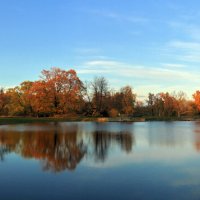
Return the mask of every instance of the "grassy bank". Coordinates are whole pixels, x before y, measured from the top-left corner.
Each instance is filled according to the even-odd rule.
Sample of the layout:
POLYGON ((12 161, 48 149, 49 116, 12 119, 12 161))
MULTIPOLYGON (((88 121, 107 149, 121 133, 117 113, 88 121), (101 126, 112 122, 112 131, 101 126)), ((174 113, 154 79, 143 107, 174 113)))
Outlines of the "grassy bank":
POLYGON ((145 117, 145 121, 198 121, 200 120, 200 116, 196 115, 198 116, 189 116, 173 117, 159 117, 151 116, 145 117))
POLYGON ((132 118, 128 117, 124 118, 106 118, 98 117, 100 118, 94 117, 84 117, 80 116, 81 117, 58 118, 43 118, 25 117, 0 117, 0 125, 13 124, 29 123, 44 122, 66 122, 81 121, 85 121, 104 122, 135 122, 154 121, 198 121, 200 120, 200 116, 184 117, 149 117, 151 116, 145 117, 140 117, 132 118))
POLYGON ((0 117, 0 125, 11 124, 29 123, 42 122, 57 122, 74 121, 82 121, 82 118, 81 117, 65 118, 41 118, 25 117, 0 117))

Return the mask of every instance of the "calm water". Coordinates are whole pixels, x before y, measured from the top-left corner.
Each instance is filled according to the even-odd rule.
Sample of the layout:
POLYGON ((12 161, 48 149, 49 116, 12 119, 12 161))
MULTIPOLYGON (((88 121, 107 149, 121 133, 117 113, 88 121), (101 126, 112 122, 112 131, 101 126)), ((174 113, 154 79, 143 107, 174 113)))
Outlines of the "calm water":
POLYGON ((74 200, 79 199, 95 200, 102 199, 150 199, 154 200, 175 199, 200 199, 200 123, 196 122, 161 122, 127 123, 101 123, 81 122, 79 123, 55 123, 33 124, 0 126, 0 199, 4 200, 11 199, 23 200, 56 199, 60 200, 65 199, 70 199, 74 200))

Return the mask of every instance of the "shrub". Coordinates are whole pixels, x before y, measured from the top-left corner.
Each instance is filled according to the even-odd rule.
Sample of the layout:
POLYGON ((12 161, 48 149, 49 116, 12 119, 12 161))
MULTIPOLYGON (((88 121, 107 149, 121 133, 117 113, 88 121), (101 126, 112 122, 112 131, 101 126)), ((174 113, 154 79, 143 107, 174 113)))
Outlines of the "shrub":
POLYGON ((113 108, 109 111, 109 116, 112 117, 117 117, 119 113, 118 110, 117 110, 113 108))

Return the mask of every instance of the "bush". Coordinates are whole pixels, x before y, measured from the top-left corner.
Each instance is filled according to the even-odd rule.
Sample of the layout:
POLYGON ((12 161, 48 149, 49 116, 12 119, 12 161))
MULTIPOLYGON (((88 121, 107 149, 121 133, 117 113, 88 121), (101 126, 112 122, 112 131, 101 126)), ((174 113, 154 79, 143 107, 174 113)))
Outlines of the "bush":
POLYGON ((117 110, 113 108, 109 111, 109 117, 117 117, 119 113, 118 110, 117 110))

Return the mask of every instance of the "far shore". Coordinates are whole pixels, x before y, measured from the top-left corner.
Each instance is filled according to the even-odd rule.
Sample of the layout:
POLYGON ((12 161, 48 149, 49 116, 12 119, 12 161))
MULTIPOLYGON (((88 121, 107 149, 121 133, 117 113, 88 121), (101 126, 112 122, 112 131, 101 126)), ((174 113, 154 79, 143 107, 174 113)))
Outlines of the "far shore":
POLYGON ((103 122, 139 122, 158 121, 200 121, 200 116, 195 116, 187 117, 189 116, 179 117, 133 117, 122 117, 124 118, 118 117, 114 118, 106 117, 85 117, 79 116, 81 117, 61 117, 57 118, 53 117, 39 117, 41 118, 33 117, 0 117, 0 125, 18 124, 27 123, 35 123, 54 122, 103 122))

